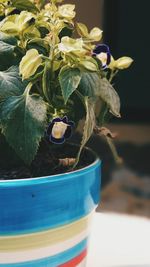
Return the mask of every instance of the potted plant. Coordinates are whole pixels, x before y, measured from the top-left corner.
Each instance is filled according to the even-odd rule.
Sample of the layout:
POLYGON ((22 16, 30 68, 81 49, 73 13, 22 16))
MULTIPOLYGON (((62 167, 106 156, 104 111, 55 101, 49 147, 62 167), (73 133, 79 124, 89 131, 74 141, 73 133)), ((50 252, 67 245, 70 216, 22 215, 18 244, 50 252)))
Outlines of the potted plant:
POLYGON ((132 62, 131 58, 125 57, 114 60, 107 45, 98 43, 102 37, 102 31, 96 27, 90 31, 81 23, 74 23, 75 11, 75 6, 71 4, 62 4, 63 0, 52 0, 45 4, 44 0, 0 0, 0 127, 1 131, 0 142, 1 151, 0 166, 0 266, 40 266, 85 266, 90 219, 93 212, 99 200, 100 170, 100 161, 91 150, 84 148, 86 143, 94 131, 99 134, 104 134, 113 148, 110 138, 112 134, 103 126, 111 115, 120 117, 120 101, 117 93, 111 84, 112 80, 119 70, 129 67, 132 62), (80 126, 82 134, 82 140, 80 146, 75 146, 66 142, 80 126))

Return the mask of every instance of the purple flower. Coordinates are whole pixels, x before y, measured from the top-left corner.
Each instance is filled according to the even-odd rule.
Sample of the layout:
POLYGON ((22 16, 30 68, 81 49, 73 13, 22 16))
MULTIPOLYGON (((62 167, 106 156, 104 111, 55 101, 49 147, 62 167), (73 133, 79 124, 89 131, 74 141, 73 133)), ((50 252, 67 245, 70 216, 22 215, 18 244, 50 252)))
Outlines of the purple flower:
POLYGON ((64 118, 59 118, 59 117, 52 120, 52 121, 49 125, 47 130, 47 134, 49 138, 49 140, 53 143, 58 144, 62 144, 64 143, 66 139, 70 138, 70 137, 72 133, 72 129, 74 126, 74 122, 68 120, 67 116, 62 117, 64 118))
POLYGON ((97 45, 95 49, 93 51, 93 56, 97 57, 101 62, 102 63, 102 67, 103 69, 107 68, 107 67, 110 63, 111 59, 111 55, 110 50, 108 46, 104 44, 101 44, 97 45))

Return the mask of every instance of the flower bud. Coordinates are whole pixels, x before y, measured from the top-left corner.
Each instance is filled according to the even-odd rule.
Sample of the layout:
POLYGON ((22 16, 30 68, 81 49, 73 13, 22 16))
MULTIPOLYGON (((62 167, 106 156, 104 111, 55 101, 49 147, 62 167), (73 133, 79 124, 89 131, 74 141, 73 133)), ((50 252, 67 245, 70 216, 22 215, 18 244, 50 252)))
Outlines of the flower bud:
POLYGON ((118 69, 122 70, 127 68, 130 67, 131 63, 132 65, 133 59, 129 57, 122 57, 118 59, 116 60, 115 61, 112 57, 111 60, 111 62, 109 66, 110 69, 118 69))

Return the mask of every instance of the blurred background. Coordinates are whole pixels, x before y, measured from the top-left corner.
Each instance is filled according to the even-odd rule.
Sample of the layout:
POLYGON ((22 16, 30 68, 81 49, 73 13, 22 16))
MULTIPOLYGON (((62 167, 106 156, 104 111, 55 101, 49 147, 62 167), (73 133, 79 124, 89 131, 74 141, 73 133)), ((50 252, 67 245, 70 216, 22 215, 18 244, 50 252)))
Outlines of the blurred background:
POLYGON ((131 56, 134 60, 134 64, 127 70, 120 72, 115 82, 115 86, 121 98, 122 106, 121 111, 122 119, 113 119, 108 126, 113 132, 117 132, 118 136, 115 142, 119 155, 124 159, 124 164, 120 166, 115 165, 112 155, 108 146, 103 140, 96 136, 91 139, 88 145, 96 151, 102 160, 102 196, 101 204, 98 210, 103 211, 112 211, 150 217, 150 90, 149 86, 150 82, 149 68, 150 56, 149 52, 150 44, 149 26, 148 22, 149 18, 150 0, 143 0, 143 2, 135 0, 95 0, 91 1, 83 0, 72 0, 76 5, 78 17, 76 21, 86 23, 91 28, 98 25, 104 32, 103 42, 108 44, 115 59, 124 56, 131 56))

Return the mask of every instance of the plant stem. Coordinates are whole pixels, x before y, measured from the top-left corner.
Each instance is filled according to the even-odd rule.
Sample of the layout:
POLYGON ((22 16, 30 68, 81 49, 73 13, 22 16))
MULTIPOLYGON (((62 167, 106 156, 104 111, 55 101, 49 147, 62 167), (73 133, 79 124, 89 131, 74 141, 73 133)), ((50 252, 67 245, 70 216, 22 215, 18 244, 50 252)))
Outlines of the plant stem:
POLYGON ((116 75, 118 72, 118 70, 114 70, 116 71, 112 70, 110 75, 109 82, 111 83, 113 79, 116 75))
POLYGON ((106 139, 111 151, 113 155, 113 157, 115 161, 116 164, 122 164, 122 160, 118 154, 117 150, 111 138, 107 136, 106 135, 106 139))
POLYGON ((33 83, 29 82, 29 83, 25 89, 24 93, 22 94, 24 95, 28 95, 33 85, 33 83))

